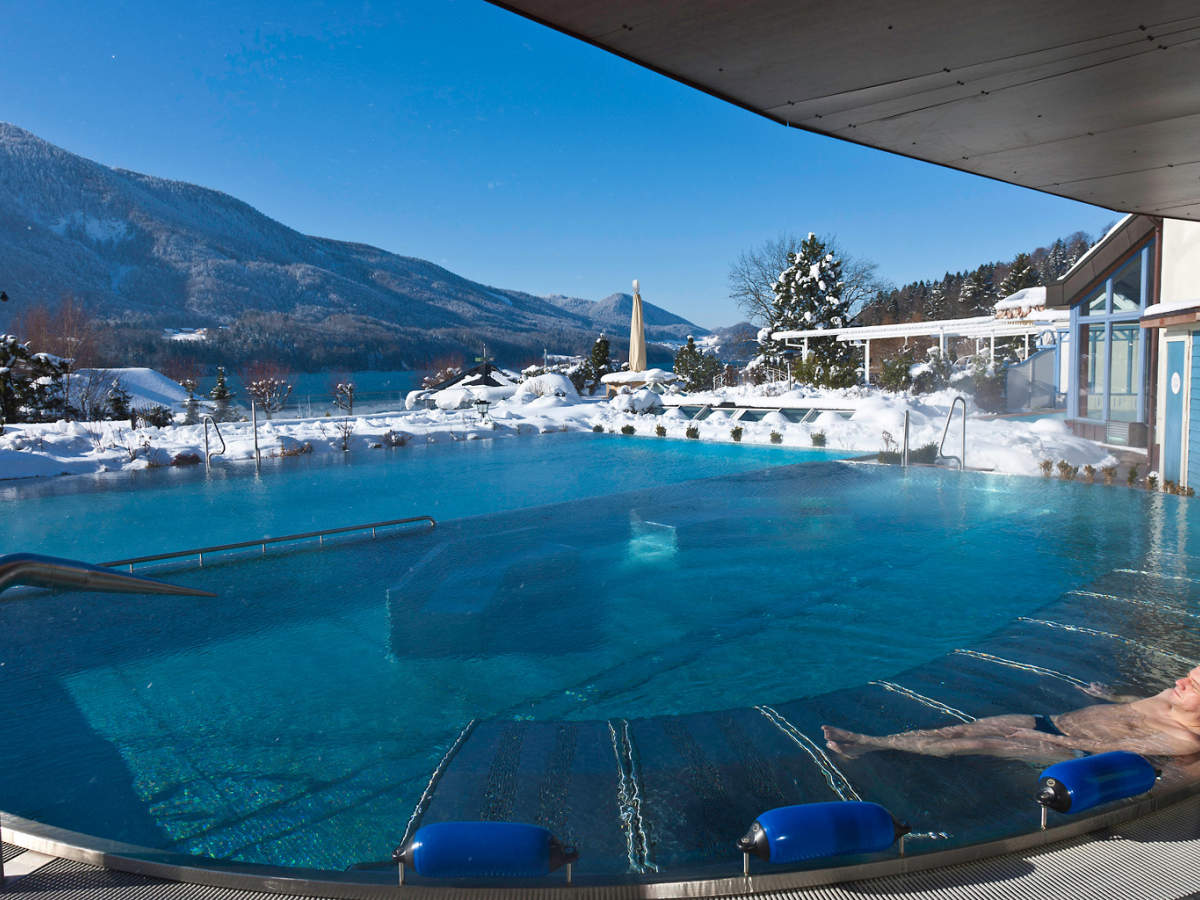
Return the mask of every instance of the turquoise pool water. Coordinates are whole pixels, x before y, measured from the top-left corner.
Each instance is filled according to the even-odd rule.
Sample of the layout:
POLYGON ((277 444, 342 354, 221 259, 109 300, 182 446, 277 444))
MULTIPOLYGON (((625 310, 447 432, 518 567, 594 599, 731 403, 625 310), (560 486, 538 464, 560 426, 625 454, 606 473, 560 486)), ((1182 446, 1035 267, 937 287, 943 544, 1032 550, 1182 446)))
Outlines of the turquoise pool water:
POLYGON ((835 459, 848 455, 839 451, 706 444, 696 441, 630 439, 623 436, 563 433, 517 438, 414 445, 347 456, 265 460, 260 478, 247 463, 227 465, 218 459, 210 476, 200 467, 0 483, 0 552, 37 552, 97 562, 417 515, 446 519, 497 512, 811 460, 835 459))
MULTIPOLYGON (((921 831, 945 831, 964 843, 1036 827, 1027 764, 975 758, 932 760, 895 753, 823 762, 818 753, 822 721, 875 733, 956 723, 943 709, 974 716, 1016 711, 1056 712, 1087 702, 1070 681, 1102 680, 1132 692, 1157 689, 1200 650, 1194 626, 1200 603, 1200 554, 1189 544, 1194 517, 1186 501, 1116 488, 816 461, 786 466, 772 450, 581 438, 530 441, 538 477, 483 473, 501 446, 444 448, 479 455, 471 489, 441 494, 438 529, 424 535, 349 542, 163 573, 172 580, 216 591, 216 600, 65 594, 21 596, 0 606, 0 700, 13 727, 0 731, 0 808, 44 821, 153 847, 239 860, 331 868, 387 858, 413 820, 500 819, 541 822, 581 848, 580 879, 639 880, 741 871, 733 843, 759 811, 786 803, 836 799, 827 763, 862 797, 883 802, 921 831), (580 457, 589 455, 599 474, 582 496, 562 499, 580 457), (447 749, 462 744, 431 783, 447 749)), ((339 483, 338 466, 278 473, 302 516, 340 509, 350 521, 410 512, 387 505, 420 478, 398 457, 358 468, 376 476, 339 483)), ((207 515, 245 501, 259 529, 285 521, 257 494, 271 485, 238 476, 207 515)), ((207 496, 212 484, 194 480, 160 489, 145 529, 207 496)), ((124 495, 43 490, 20 505, 32 511, 124 495)), ((99 531, 111 507, 72 512, 99 531)), ((463 480, 461 463, 440 476, 463 480)))

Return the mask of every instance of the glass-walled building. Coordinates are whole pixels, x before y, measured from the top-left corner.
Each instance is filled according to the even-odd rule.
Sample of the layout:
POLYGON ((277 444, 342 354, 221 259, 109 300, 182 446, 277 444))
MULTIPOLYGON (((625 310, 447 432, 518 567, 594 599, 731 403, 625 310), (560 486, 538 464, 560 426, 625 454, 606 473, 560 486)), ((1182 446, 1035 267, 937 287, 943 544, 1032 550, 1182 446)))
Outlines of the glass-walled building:
POLYGON ((1146 307, 1155 303, 1157 262, 1156 249, 1159 220, 1143 216, 1128 216, 1057 282, 1048 289, 1047 306, 1069 306, 1072 362, 1067 393, 1067 418, 1073 430, 1082 436, 1105 443, 1143 448, 1150 446, 1153 399, 1151 381, 1154 347, 1140 321, 1146 307))

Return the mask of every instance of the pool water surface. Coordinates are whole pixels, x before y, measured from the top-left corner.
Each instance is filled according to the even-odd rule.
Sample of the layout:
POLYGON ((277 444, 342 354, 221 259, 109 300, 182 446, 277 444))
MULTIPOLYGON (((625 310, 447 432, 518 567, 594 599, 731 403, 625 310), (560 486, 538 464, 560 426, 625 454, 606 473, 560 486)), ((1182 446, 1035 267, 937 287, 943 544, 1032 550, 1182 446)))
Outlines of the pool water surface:
MULTIPOLYGON (((689 444, 596 442, 608 481, 584 496, 542 505, 506 504, 503 475, 473 473, 474 492, 447 484, 436 530, 418 535, 346 541, 159 574, 219 594, 216 599, 29 593, 0 605, 0 699, 16 727, 0 732, 0 808, 45 822, 142 845, 235 860, 335 869, 386 858, 413 824, 458 819, 538 821, 581 848, 580 878, 640 880, 721 872, 740 865, 733 843, 757 813, 774 805, 854 796, 881 801, 920 831, 945 831, 962 843, 1026 830, 1036 818, 1026 790, 1037 771, 1022 763, 971 758, 932 760, 891 752, 846 761, 821 752, 821 722, 874 733, 947 724, 1004 711, 1058 712, 1087 702, 1074 683, 1101 680, 1131 692, 1158 689, 1200 651, 1193 627, 1200 590, 1186 500, 1098 486, 820 461, 767 466, 732 447, 695 454, 689 444), (485 489, 501 507, 479 512, 485 489), (634 472, 655 470, 651 487, 634 472)), ((306 502, 351 505, 351 521, 417 511, 389 505, 404 483, 365 477, 369 498, 339 484, 332 501, 314 487, 295 487, 306 502)), ((207 484, 196 481, 158 493, 155 505, 199 503, 207 484)), ((254 492, 268 479, 240 481, 257 528, 276 527, 254 492)), ((563 482, 576 458, 553 460, 554 446, 535 485, 563 482)), ((49 505, 110 496, 90 491, 26 499, 49 505)), ((339 468, 299 472, 325 482, 339 468)), ((235 494, 203 507, 212 518, 235 494)))

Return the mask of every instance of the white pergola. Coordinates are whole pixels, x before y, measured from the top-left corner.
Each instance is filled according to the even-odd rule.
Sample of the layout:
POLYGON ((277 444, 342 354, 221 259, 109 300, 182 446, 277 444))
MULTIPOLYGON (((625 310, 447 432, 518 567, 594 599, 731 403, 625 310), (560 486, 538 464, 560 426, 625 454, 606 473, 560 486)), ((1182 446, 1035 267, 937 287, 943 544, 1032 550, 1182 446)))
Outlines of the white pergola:
POLYGON ((1025 337, 1025 358, 1030 353, 1030 340, 1050 332, 1057 341, 1059 332, 1067 330, 1069 323, 1069 310, 1032 310, 1019 318, 1003 318, 990 315, 956 319, 869 326, 851 326, 839 328, 777 331, 770 334, 773 339, 785 342, 788 346, 801 348, 805 357, 809 352, 809 340, 813 338, 827 339, 832 338, 849 343, 861 343, 864 349, 864 372, 870 372, 870 340, 931 337, 937 338, 940 351, 945 354, 947 338, 970 338, 976 341, 977 353, 981 341, 989 340, 991 363, 995 362, 996 338, 1025 337))

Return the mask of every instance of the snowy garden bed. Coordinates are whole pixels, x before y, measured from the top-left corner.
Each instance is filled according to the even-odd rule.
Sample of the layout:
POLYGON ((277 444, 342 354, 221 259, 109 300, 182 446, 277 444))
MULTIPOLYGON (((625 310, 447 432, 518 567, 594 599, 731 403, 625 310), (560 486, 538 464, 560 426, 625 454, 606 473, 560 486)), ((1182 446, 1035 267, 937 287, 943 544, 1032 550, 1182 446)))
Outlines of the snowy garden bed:
MULTIPOLYGON (((915 448, 940 440, 946 415, 955 393, 949 391, 917 397, 861 389, 773 392, 748 387, 678 397, 693 406, 725 402, 771 410, 759 421, 728 421, 727 414, 694 423, 676 407, 659 408, 655 395, 621 394, 610 401, 525 393, 494 403, 483 417, 477 410, 415 410, 362 416, 259 420, 258 443, 263 457, 305 454, 370 453, 386 446, 500 438, 564 431, 601 431, 652 439, 673 438, 705 441, 801 447, 817 446, 873 454, 902 440, 904 411, 910 411, 910 447, 915 448), (796 424, 775 410, 812 406, 829 408, 810 423, 796 424)), ((203 425, 131 428, 128 422, 59 422, 8 426, 0 441, 0 479, 94 473, 203 462, 204 432, 203 425)), ((1073 435, 1057 418, 1026 421, 978 417, 973 410, 967 429, 967 465, 1011 474, 1040 475, 1043 460, 1100 468, 1117 463, 1104 447, 1073 435)), ((254 435, 249 422, 226 422, 219 426, 228 447, 220 463, 253 461, 254 435)), ((958 446, 959 421, 956 417, 948 444, 958 446)))

